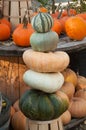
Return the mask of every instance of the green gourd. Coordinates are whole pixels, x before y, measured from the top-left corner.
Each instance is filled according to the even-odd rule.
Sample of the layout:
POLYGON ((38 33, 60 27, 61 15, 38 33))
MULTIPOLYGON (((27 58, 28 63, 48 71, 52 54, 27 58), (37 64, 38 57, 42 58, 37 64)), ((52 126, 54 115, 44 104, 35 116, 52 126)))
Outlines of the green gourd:
POLYGON ((36 31, 40 33, 44 33, 50 31, 51 27, 52 29, 53 23, 53 19, 49 13, 43 13, 41 12, 39 13, 35 16, 33 18, 31 22, 32 26, 34 29, 36 31))
POLYGON ((66 106, 64 110, 64 104, 63 99, 59 96, 58 96, 55 94, 51 94, 45 93, 41 91, 33 89, 29 89, 31 90, 26 91, 21 97, 19 101, 19 105, 20 109, 25 116, 32 120, 38 120, 43 121, 55 119, 59 117, 64 111, 66 111, 69 105, 69 101, 66 102, 65 106, 66 106))
POLYGON ((56 49, 59 41, 59 38, 57 33, 53 31, 48 31, 50 32, 43 33, 39 33, 35 32, 31 35, 30 39, 30 43, 31 45, 33 50, 37 51, 46 52, 51 51, 56 49))

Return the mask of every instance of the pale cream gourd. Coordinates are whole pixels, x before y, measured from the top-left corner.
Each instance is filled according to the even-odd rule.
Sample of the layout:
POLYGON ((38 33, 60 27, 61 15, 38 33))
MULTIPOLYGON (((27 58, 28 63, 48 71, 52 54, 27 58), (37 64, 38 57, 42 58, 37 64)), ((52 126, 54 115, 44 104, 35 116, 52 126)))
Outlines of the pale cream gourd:
POLYGON ((46 53, 33 51, 32 49, 28 49, 30 50, 26 50, 23 54, 23 60, 27 67, 31 69, 32 70, 39 72, 60 72, 67 68, 67 65, 68 67, 70 61, 69 56, 66 52, 60 51, 46 53))
POLYGON ((41 73, 30 70, 29 70, 25 72, 23 76, 23 78, 24 82, 32 88, 40 90, 48 93, 52 93, 57 91, 57 90, 61 88, 64 82, 64 77, 63 76, 60 72, 56 73, 41 73))

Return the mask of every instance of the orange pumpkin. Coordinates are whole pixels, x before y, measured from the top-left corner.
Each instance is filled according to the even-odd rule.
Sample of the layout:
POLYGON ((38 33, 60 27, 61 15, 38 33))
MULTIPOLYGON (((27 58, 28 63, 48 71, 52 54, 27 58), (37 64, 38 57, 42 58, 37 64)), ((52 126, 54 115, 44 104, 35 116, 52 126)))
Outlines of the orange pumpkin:
POLYGON ((68 68, 63 71, 62 72, 63 75, 66 82, 70 82, 71 83, 76 87, 77 83, 77 76, 75 72, 69 68, 68 68))
POLYGON ((77 91, 76 90, 75 97, 80 97, 86 100, 86 88, 82 89, 81 89, 77 91))
POLYGON ((55 31, 59 36, 61 34, 62 30, 62 26, 59 20, 58 19, 54 19, 54 23, 52 28, 50 29, 53 31, 55 31))
POLYGON ((23 25, 21 24, 15 29, 12 36, 13 38, 14 43, 19 46, 25 47, 30 46, 30 37, 34 31, 31 25, 32 24, 24 23, 23 25))
POLYGON ((10 33, 11 35, 10 28, 8 26, 8 25, 1 23, 0 24, 0 40, 2 41, 6 40, 10 38, 10 33))
POLYGON ((65 16, 59 19, 59 20, 61 24, 62 28, 62 31, 64 34, 65 30, 65 24, 66 20, 70 17, 69 16, 65 16))
POLYGON ((79 118, 85 117, 86 115, 86 100, 82 98, 78 97, 73 97, 68 109, 70 112, 72 117, 79 118))
POLYGON ((0 11, 0 21, 1 25, 2 23, 7 25, 10 29, 11 31, 11 23, 5 18, 4 17, 1 10, 0 11))
POLYGON ((64 92, 65 93, 66 93, 70 100, 71 100, 74 95, 75 91, 75 87, 72 83, 68 82, 64 82, 64 83, 60 89, 60 91, 64 92))
POLYGON ((62 11, 62 13, 61 17, 67 16, 71 15, 69 16, 73 16, 77 14, 76 10, 71 8, 69 10, 69 15, 68 12, 66 9, 62 11))
POLYGON ((76 90, 82 89, 86 88, 86 78, 83 76, 78 75, 77 77, 77 81, 76 90))
POLYGON ((82 12, 84 13, 80 13, 75 16, 78 16, 84 19, 85 21, 86 19, 86 12, 82 12))
POLYGON ((38 11, 45 13, 48 12, 48 9, 42 6, 41 5, 38 9, 38 11))
POLYGON ((72 17, 71 17, 67 20, 66 20, 65 24, 65 28, 67 36, 69 36, 69 38, 76 40, 83 40, 81 39, 85 38, 86 34, 86 24, 85 20, 80 17, 76 16, 78 17, 74 16, 72 17))
POLYGON ((71 119, 71 114, 68 110, 66 111, 60 116, 62 121, 63 125, 68 125, 66 124, 70 123, 71 119))

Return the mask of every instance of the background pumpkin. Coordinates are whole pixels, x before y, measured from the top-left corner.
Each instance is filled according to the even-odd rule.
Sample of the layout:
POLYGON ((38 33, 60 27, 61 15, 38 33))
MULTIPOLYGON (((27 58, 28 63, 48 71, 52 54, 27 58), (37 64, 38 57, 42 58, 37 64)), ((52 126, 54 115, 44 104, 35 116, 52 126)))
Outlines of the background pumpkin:
POLYGON ((23 54, 23 60, 27 67, 31 69, 32 70, 39 72, 56 72, 63 71, 69 64, 70 60, 69 56, 66 52, 62 51, 59 51, 46 53, 33 51, 32 49, 28 49, 30 50, 26 50, 23 54))
POLYGON ((16 45, 24 47, 25 45, 25 47, 30 46, 30 37, 34 31, 30 23, 28 23, 28 20, 25 13, 23 20, 23 24, 21 24, 17 25, 16 29, 14 30, 12 36, 13 40, 16 45))
POLYGON ((25 72, 23 76, 23 78, 24 82, 32 88, 43 91, 48 93, 52 93, 56 91, 61 88, 64 82, 64 78, 62 74, 60 72, 56 73, 41 73, 30 70, 29 70, 25 72))
POLYGON ((8 25, 1 23, 0 24, 0 39, 1 41, 8 40, 10 37, 11 32, 9 27, 8 26, 8 25))
POLYGON ((55 94, 51 94, 45 93, 41 91, 35 90, 30 90, 26 92, 24 93, 26 94, 22 95, 21 99, 20 97, 19 105, 21 110, 24 114, 24 116, 25 114, 27 118, 28 117, 33 120, 41 120, 39 121, 43 120, 41 121, 51 120, 56 118, 60 116, 68 107, 68 102, 64 105, 66 106, 64 110, 64 106, 63 99, 59 96, 58 96, 55 94))
POLYGON ((10 29, 11 31, 11 25, 12 27, 11 23, 12 22, 10 22, 5 18, 4 17, 0 8, 0 23, 6 24, 10 29))
POLYGON ((54 19, 54 23, 51 29, 53 31, 55 31, 59 36, 61 34, 62 30, 62 25, 58 19, 54 19))
POLYGON ((82 89, 86 88, 86 78, 84 76, 78 75, 77 77, 77 81, 76 90, 82 89))
POLYGON ((68 125, 66 124, 70 123, 71 119, 71 114, 68 110, 66 111, 60 116, 62 121, 63 125, 68 125))
POLYGON ((78 97, 73 97, 70 104, 68 109, 70 112, 72 117, 79 118, 85 117, 86 115, 86 100, 82 98, 78 97), (83 106, 84 106, 84 107, 83 108, 83 106))
POLYGON ((30 43, 33 50, 35 51, 48 52, 56 49, 57 47, 58 41, 59 43, 59 38, 57 33, 53 31, 49 31, 51 32, 41 33, 34 32, 31 36, 30 39, 30 43))
POLYGON ((63 69, 62 73, 66 82, 71 82, 76 88, 77 82, 77 75, 72 69, 68 68, 64 70, 63 69))
POLYGON ((82 88, 84 89, 80 89, 77 91, 76 92, 74 95, 76 97, 80 97, 86 100, 86 88, 82 88))
POLYGON ((86 24, 85 20, 84 20, 80 17, 76 16, 78 17, 74 16, 72 17, 70 17, 70 18, 66 20, 65 25, 66 34, 72 39, 77 40, 83 40, 81 39, 85 38, 86 34, 86 24))
POLYGON ((64 82, 64 83, 60 89, 60 91, 64 92, 65 93, 66 93, 70 100, 71 100, 74 95, 75 91, 75 87, 72 83, 68 82, 64 82))

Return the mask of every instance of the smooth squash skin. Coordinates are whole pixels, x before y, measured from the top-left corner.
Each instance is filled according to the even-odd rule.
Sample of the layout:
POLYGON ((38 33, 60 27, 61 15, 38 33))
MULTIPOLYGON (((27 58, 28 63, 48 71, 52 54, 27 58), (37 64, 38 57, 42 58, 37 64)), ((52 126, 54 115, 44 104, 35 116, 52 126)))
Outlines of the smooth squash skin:
MULTIPOLYGON (((51 120, 59 117, 64 111, 63 100, 60 96, 58 96, 55 94, 51 94, 43 92, 38 90, 33 89, 29 89, 31 90, 26 91, 21 97, 19 101, 19 103, 20 109, 25 116, 33 120, 38 120, 42 121, 51 120)), ((68 108, 68 104, 64 104, 66 105, 66 108, 68 108)), ((66 112, 66 109, 65 110, 66 112)))
POLYGON ((30 70, 29 70, 24 73, 23 78, 24 82, 32 88, 43 91, 48 93, 52 93, 57 91, 57 90, 61 88, 64 82, 64 78, 62 74, 60 72, 56 73, 41 73, 30 70))
POLYGON ((69 55, 65 52, 61 51, 51 52, 46 53, 33 51, 32 49, 30 49, 26 50, 23 54, 23 60, 27 67, 31 69, 32 70, 39 72, 58 72, 62 71, 67 68, 67 67, 69 64, 70 60, 69 55))
POLYGON ((43 33, 39 33, 35 32, 31 35, 30 39, 30 43, 32 47, 32 49, 36 51, 47 52, 53 50, 55 50, 57 47, 58 41, 59 43, 59 38, 57 33, 53 31, 48 31, 50 32, 43 33))

